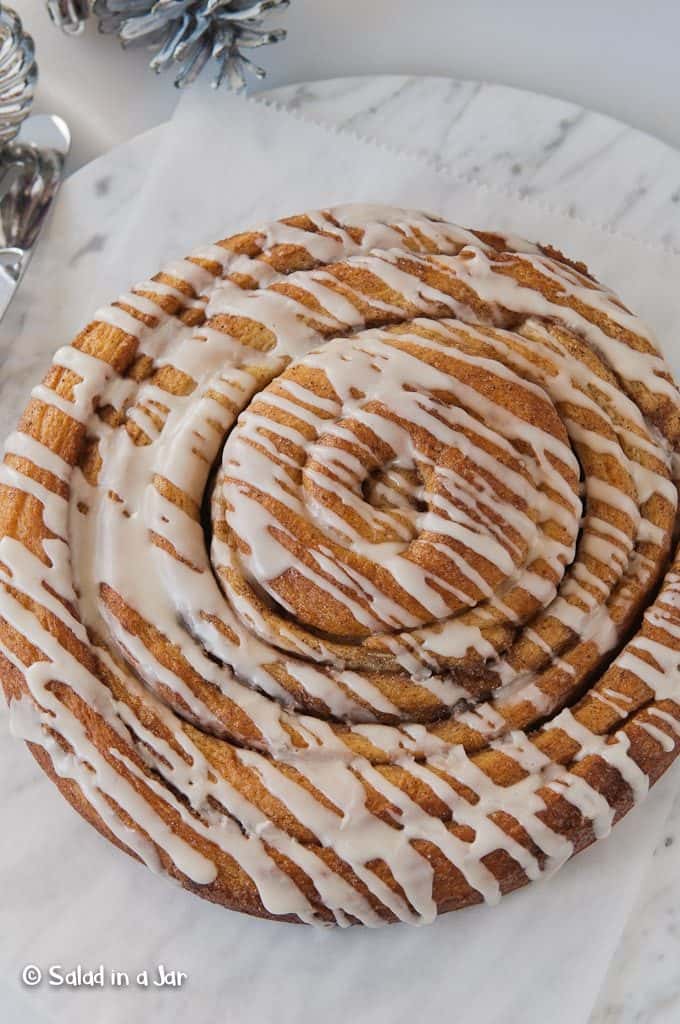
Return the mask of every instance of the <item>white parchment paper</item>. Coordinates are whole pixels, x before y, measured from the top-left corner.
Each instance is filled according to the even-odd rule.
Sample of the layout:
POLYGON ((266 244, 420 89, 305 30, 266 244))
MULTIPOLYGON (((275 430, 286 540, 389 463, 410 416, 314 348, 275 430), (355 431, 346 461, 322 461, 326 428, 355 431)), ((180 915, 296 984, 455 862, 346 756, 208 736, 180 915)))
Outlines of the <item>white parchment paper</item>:
MULTIPOLYGON (((63 865, 61 902, 77 925, 67 934, 70 959, 95 965, 106 956, 115 966, 161 960, 189 973, 190 985, 181 992, 98 992, 97 1021, 142 1020, 183 1020, 251 1024, 300 1022, 393 1024, 440 1020, 486 1024, 580 1024, 586 1022, 666 817, 679 775, 672 770, 641 807, 630 814, 610 838, 580 856, 555 877, 512 895, 496 908, 475 908, 451 915, 422 930, 399 925, 379 932, 357 929, 323 932, 249 919, 200 902, 94 841, 77 861, 81 870, 63 865)), ((183 100, 151 163, 143 190, 130 198, 115 251, 104 261, 94 254, 80 270, 78 296, 60 296, 58 275, 41 285, 54 302, 55 349, 93 311, 92 297, 101 302, 196 246, 276 217, 346 201, 376 201, 423 208, 469 226, 505 229, 551 244, 584 261, 653 326, 676 372, 680 372, 680 349, 675 337, 680 321, 680 258, 630 238, 617 237, 526 200, 475 186, 456 177, 455 168, 440 168, 357 137, 316 125, 263 103, 216 95, 198 87, 183 100)), ((38 874, 45 851, 36 847, 35 836, 19 839, 16 863, 28 903, 24 916, 32 922, 31 959, 58 962, 61 921, 41 916, 40 883, 28 886, 28 871, 38 874)), ((94 1002, 87 994, 61 992, 30 1001, 50 1020, 91 1021, 94 1002)), ((58 827, 68 828, 71 820, 65 810, 58 827)), ((21 832, 18 802, 13 828, 21 832)))

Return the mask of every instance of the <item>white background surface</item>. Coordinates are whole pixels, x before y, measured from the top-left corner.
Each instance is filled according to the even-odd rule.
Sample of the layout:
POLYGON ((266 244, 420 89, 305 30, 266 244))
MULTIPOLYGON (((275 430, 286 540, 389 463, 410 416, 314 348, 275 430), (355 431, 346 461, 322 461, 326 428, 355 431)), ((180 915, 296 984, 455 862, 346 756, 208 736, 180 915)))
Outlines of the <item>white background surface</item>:
MULTIPOLYGON (((497 81, 567 99, 610 115, 680 146, 678 99, 680 95, 680 4, 675 0, 576 0, 567 3, 543 0, 292 0, 289 10, 269 19, 289 29, 289 39, 256 54, 269 71, 268 86, 346 75, 395 72, 497 81)), ((80 38, 65 38, 51 25, 42 0, 12 0, 35 37, 42 74, 38 107, 66 115, 76 131, 75 163, 80 163, 169 116, 178 98, 170 75, 157 77, 146 69, 146 54, 136 51, 121 52, 115 39, 99 36, 93 23, 80 38)))

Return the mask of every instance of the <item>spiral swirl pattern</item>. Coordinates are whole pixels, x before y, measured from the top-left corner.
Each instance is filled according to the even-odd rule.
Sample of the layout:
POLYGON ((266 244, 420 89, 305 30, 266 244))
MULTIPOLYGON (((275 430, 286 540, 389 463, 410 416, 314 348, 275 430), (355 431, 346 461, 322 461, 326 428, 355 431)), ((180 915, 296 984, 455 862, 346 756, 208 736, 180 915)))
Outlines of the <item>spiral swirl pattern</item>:
POLYGON ((101 310, 72 344, 59 350, 7 445, 0 483, 0 666, 14 726, 69 800, 112 841, 210 900, 250 913, 318 924, 413 922, 502 894, 553 870, 612 826, 671 763, 680 745, 680 577, 672 550, 677 525, 676 461, 680 400, 671 376, 643 324, 579 265, 552 249, 505 236, 464 230, 427 215, 384 207, 348 206, 294 217, 198 250, 101 310))

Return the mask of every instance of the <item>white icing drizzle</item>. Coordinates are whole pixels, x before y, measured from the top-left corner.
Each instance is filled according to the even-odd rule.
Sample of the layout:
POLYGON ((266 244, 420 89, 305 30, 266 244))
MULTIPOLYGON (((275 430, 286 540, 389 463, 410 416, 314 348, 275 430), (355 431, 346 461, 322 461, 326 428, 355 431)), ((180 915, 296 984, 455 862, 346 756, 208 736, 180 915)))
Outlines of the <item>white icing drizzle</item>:
MULTIPOLYGON (((612 826, 617 808, 588 780, 588 757, 614 767, 637 801, 650 783, 634 732, 641 730, 664 759, 679 746, 680 717, 649 703, 633 718, 630 729, 599 737, 567 706, 535 733, 537 716, 549 717, 623 640, 621 625, 659 577, 669 548, 677 501, 673 445, 634 401, 639 386, 678 413, 678 395, 643 326, 604 288, 520 239, 489 240, 421 214, 383 207, 346 206, 258 229, 256 255, 246 256, 233 243, 205 247, 163 269, 170 283, 147 281, 95 314, 94 322, 120 332, 154 363, 152 375, 138 383, 76 345, 59 349, 53 363, 70 373, 70 391, 40 383, 30 396, 82 427, 97 456, 97 471, 71 464, 23 428, 8 437, 0 484, 39 507, 42 528, 31 547, 7 532, 0 540, 0 652, 23 681, 22 696, 11 700, 11 731, 45 751, 58 777, 76 786, 110 834, 152 868, 208 888, 234 863, 266 913, 318 924, 426 922, 436 917, 434 847, 473 897, 496 903, 503 891, 494 857, 501 850, 532 880, 552 872, 573 855, 573 841, 551 825, 551 794, 567 801, 601 838, 612 826), (555 763, 537 736, 556 730, 575 742, 577 771, 555 763), (226 437, 212 500, 213 544, 208 552, 199 510, 226 437), (502 783, 464 741, 516 766, 517 781, 502 783), (284 274, 275 269, 280 250, 305 252, 313 269, 284 274), (334 631, 309 593, 322 593, 346 624, 334 631), (501 823, 500 813, 517 822, 532 844, 521 844, 501 823), (516 264, 546 287, 532 287, 507 272, 516 264), (209 319, 193 329, 178 319, 185 309, 209 319), (578 355, 583 344, 601 360, 601 371, 578 355), (281 811, 265 810, 257 787, 264 788, 281 811), (510 728, 528 705, 525 730, 510 728), (164 311, 162 298, 175 299, 177 316, 164 311), (186 719, 211 736, 200 742, 186 719), (98 729, 77 714, 91 708, 98 729), (107 404, 122 422, 98 414, 107 404), (432 796, 448 813, 429 810, 432 796)), ((592 696, 622 720, 640 705, 619 690, 619 674, 633 675, 659 700, 680 703, 680 574, 670 572, 638 635, 622 648, 592 696)))

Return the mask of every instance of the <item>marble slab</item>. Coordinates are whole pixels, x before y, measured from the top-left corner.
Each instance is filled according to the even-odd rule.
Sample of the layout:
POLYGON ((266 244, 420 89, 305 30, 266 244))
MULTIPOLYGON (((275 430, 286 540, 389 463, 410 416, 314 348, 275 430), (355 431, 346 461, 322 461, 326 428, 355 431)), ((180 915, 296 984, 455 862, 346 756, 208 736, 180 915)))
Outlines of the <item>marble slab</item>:
MULTIPOLYGON (((299 113, 378 140, 386 147, 404 147, 484 183, 496 194, 505 190, 530 196, 534 202, 654 243, 680 249, 680 154, 638 132, 571 105, 496 86, 389 76, 296 86, 277 91, 275 101, 299 113)), ((149 167, 164 137, 162 126, 87 166, 67 183, 44 242, 15 303, 0 328, 0 433, 9 428, 51 352, 73 332, 96 306, 129 284, 129 269, 120 245, 120 228, 145 181, 149 167), (20 348, 13 344, 30 312, 32 333, 20 348)), ((18 744, 1 743, 0 803, 13 818, 31 803, 26 826, 1 853, 5 926, 0 937, 0 956, 5 964, 41 955, 39 937, 29 944, 26 926, 21 929, 25 950, 13 947, 12 920, 26 912, 21 893, 33 892, 32 906, 48 904, 54 925, 51 948, 74 949, 74 922, 93 921, 99 913, 102 959, 120 949, 121 925, 106 889, 121 855, 98 842, 96 862, 78 840, 87 829, 73 830, 73 816, 18 744), (86 877, 85 907, 61 902, 59 891, 47 890, 47 878, 25 876, 26 854, 45 833, 53 837, 49 856, 63 860, 65 878, 86 877)), ((672 1021, 680 1014, 680 982, 672 966, 677 963, 677 915, 680 911, 680 883, 674 882, 677 863, 673 840, 680 837, 680 802, 669 818, 661 845, 639 888, 635 910, 625 923, 592 1019, 599 1024, 637 1020, 672 1021)), ((200 936, 192 925, 192 899, 174 893, 164 932, 148 955, 155 961, 173 956, 173 935, 189 932, 200 949, 200 936)), ((0 1004, 9 1023, 39 1020, 29 994, 13 978, 0 982, 0 1004)), ((126 909, 124 928, 131 939, 144 929, 145 877, 141 869, 125 864, 134 874, 138 905, 126 909)), ((204 986, 202 1013, 218 1012, 220 992, 218 976, 204 986)), ((153 1004, 175 1017, 178 993, 169 993, 153 1004)), ((272 957, 285 956, 276 926, 268 940, 272 957)), ((125 995, 105 1020, 117 1020, 132 1005, 125 995)), ((262 1007, 262 1020, 276 1019, 271 1007, 262 1007)), ((397 945, 407 959, 410 938, 397 945)), ((48 1019, 60 1018, 58 999, 48 1019)), ((672 778, 662 784, 670 801, 672 778)), ((301 972, 300 983, 315 983, 301 972)), ((43 923, 36 912, 35 929, 43 923)))

